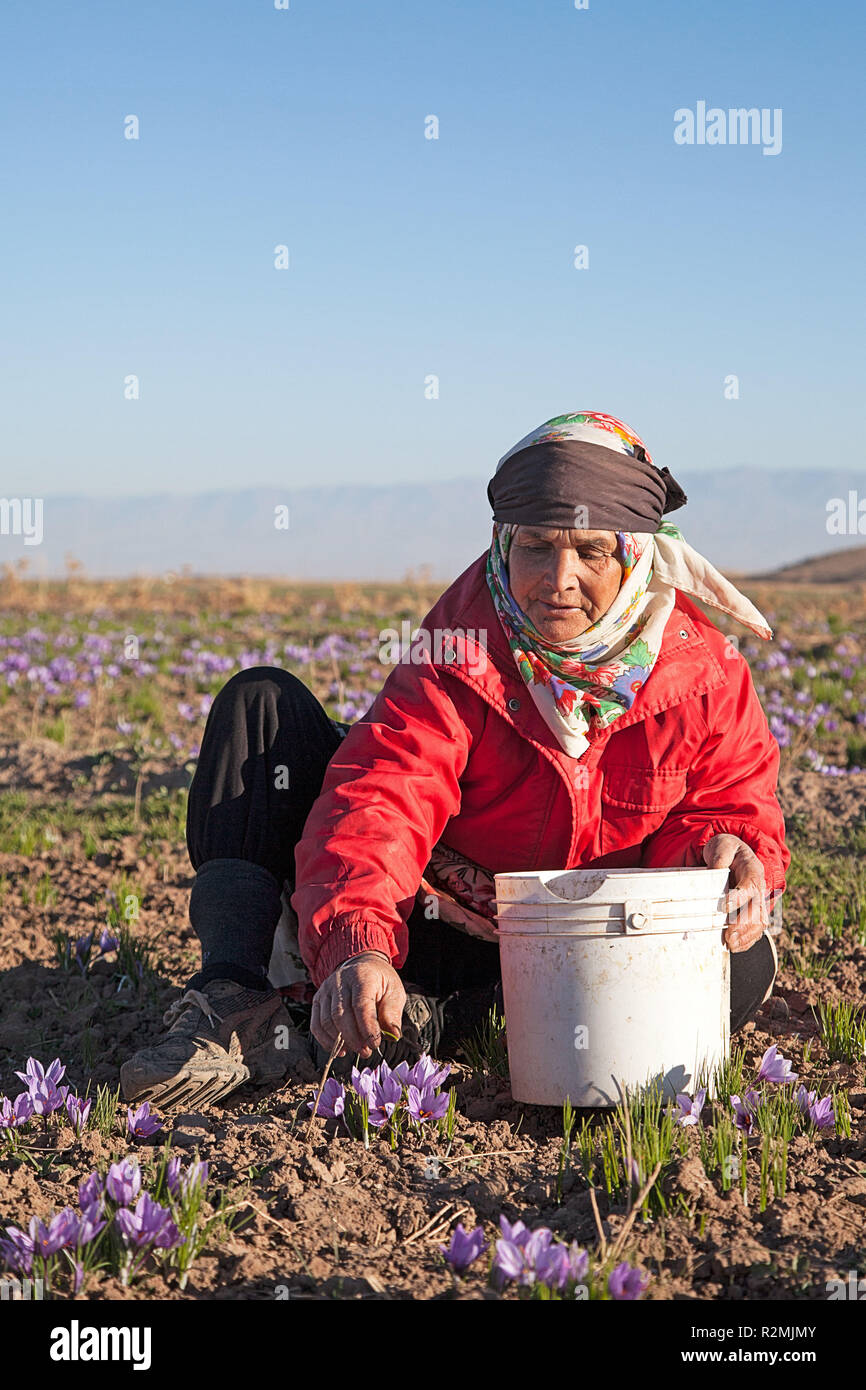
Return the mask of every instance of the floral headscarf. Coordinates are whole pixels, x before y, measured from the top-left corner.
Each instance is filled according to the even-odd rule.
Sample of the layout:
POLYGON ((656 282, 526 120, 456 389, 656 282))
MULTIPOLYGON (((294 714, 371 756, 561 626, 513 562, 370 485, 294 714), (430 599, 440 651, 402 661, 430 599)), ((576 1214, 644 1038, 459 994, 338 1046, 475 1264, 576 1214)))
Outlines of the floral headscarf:
MULTIPOLYGON (((631 708, 650 676, 661 648, 663 634, 679 589, 727 613, 767 640, 773 633, 759 611, 702 556, 687 543, 676 524, 662 521, 655 532, 616 531, 622 578, 617 596, 604 614, 576 638, 555 645, 543 637, 515 601, 508 583, 508 557, 518 523, 494 522, 486 574, 492 599, 518 668, 539 711, 568 755, 578 759, 588 746, 587 732, 591 723, 605 728, 631 708)), ((557 438, 563 438, 562 419, 579 419, 580 438, 586 438, 588 412, 578 417, 558 417, 557 438)), ((604 420, 621 427, 631 441, 637 438, 627 427, 605 415, 604 420)), ((547 428, 540 426, 535 438, 547 428)))

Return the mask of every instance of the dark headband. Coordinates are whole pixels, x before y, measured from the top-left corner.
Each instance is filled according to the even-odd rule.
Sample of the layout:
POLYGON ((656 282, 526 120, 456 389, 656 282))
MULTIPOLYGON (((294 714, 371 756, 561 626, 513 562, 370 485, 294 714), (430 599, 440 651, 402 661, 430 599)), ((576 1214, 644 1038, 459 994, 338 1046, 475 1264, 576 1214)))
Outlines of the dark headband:
POLYGON ((488 485, 487 493, 496 521, 570 529, 655 532, 663 515, 686 504, 687 496, 666 468, 658 469, 639 454, 636 458, 595 444, 574 440, 560 440, 533 444, 507 458, 488 485))

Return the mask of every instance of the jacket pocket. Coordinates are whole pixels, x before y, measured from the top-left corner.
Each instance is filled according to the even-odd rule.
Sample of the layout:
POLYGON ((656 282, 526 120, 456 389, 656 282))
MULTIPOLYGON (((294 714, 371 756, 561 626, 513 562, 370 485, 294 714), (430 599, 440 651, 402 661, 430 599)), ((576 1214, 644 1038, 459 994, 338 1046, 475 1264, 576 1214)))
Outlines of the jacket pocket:
POLYGON ((643 768, 626 765, 621 766, 613 765, 604 768, 601 798, 603 804, 620 809, 648 813, 666 812, 678 803, 685 791, 687 780, 687 769, 671 768, 643 768))
POLYGON ((604 769, 601 798, 600 853, 604 855, 621 853, 641 846, 643 841, 657 830, 685 793, 687 781, 687 769, 642 768, 631 766, 609 766, 604 769))

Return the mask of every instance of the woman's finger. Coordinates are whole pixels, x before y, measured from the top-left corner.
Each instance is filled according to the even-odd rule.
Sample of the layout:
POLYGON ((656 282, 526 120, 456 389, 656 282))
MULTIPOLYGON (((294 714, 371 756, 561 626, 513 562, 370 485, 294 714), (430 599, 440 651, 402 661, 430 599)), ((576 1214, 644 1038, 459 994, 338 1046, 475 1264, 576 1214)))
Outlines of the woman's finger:
POLYGON ((368 972, 364 972, 353 980, 351 991, 351 1014, 358 1051, 364 1056, 370 1055, 371 1050, 378 1048, 381 1042, 381 1031, 377 1014, 377 1004, 380 992, 380 983, 368 972))

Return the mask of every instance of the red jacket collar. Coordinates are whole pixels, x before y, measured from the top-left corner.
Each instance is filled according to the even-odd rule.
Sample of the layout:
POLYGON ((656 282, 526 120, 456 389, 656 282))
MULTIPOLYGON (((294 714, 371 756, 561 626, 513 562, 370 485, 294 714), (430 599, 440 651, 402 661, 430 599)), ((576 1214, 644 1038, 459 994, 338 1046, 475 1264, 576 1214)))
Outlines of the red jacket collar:
MULTIPOLYGON (((486 553, 473 562, 439 598, 421 625, 432 635, 432 665, 461 678, 519 727, 525 722, 514 720, 507 701, 519 701, 522 710, 527 692, 495 610, 486 579, 486 553), (456 631, 458 637, 449 653, 447 640, 443 653, 434 640, 436 629, 456 631)), ((675 603, 665 628, 662 647, 651 674, 632 707, 605 730, 594 729, 591 741, 644 719, 686 699, 694 698, 729 681, 721 660, 726 638, 687 596, 678 590, 675 603)), ((537 727, 520 731, 537 738, 537 727)), ((544 723, 534 706, 533 713, 544 723)))

